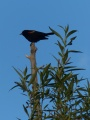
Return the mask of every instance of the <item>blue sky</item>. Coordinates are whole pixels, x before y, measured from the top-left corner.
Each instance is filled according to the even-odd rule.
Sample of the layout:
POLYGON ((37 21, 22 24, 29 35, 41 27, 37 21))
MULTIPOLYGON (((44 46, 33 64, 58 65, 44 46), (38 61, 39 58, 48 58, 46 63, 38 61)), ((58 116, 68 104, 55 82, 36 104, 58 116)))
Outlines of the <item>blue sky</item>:
MULTIPOLYGON (((64 28, 68 23, 70 27, 70 31, 72 29, 76 29, 79 31, 76 33, 77 37, 76 41, 74 41, 73 49, 82 50, 83 54, 76 55, 72 55, 72 61, 79 67, 87 68, 86 69, 86 71, 79 71, 80 75, 90 79, 89 70, 90 72, 89 60, 90 62, 90 51, 89 53, 90 47, 90 0, 82 0, 84 1, 78 0, 44 0, 46 1, 40 0, 2 0, 0 3, 0 119, 5 120, 8 118, 8 120, 16 120, 16 117, 20 117, 23 120, 27 119, 26 115, 24 113, 22 108, 22 104, 25 102, 25 98, 21 95, 21 91, 17 89, 12 90, 14 91, 9 92, 9 90, 13 85, 14 87, 14 81, 18 81, 19 79, 18 75, 15 72, 12 67, 13 66, 22 70, 26 67, 27 65, 30 71, 29 65, 30 66, 29 60, 25 57, 26 53, 28 56, 30 51, 29 46, 30 43, 22 36, 18 35, 25 29, 33 29, 44 32, 49 32, 49 26, 56 30, 56 31, 61 32, 61 29, 56 25, 62 25, 64 28)), ((53 65, 55 62, 54 57, 53 59, 52 54, 57 54, 58 50, 54 43, 59 39, 55 36, 50 36, 49 40, 47 41, 41 41, 36 44, 37 48, 38 48, 37 55, 37 66, 41 66, 48 63, 48 62, 52 62, 53 65)))

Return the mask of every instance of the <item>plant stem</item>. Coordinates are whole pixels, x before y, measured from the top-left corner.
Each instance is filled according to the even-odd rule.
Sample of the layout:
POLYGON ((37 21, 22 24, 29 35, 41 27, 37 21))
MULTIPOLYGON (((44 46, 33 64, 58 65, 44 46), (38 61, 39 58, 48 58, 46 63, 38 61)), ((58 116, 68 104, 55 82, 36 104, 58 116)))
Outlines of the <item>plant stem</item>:
MULTIPOLYGON (((35 79, 32 85, 32 90, 33 96, 32 94, 33 103, 33 107, 31 112, 34 111, 35 111, 35 113, 34 117, 35 119, 35 115, 38 119, 39 120, 41 120, 41 111, 40 98, 37 98, 38 88, 38 81, 37 74, 35 78, 35 79)), ((37 49, 35 45, 35 43, 31 43, 30 48, 31 48, 30 52, 30 56, 27 57, 30 59, 31 65, 31 74, 34 75, 36 71, 37 67, 36 69, 36 53, 37 49)))

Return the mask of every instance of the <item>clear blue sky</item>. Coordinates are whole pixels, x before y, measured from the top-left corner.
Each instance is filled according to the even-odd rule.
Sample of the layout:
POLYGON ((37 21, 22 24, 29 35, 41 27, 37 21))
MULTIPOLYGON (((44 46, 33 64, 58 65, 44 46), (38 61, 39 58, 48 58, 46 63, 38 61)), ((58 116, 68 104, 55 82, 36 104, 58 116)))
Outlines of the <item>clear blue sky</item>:
MULTIPOLYGON (((0 3, 0 119, 3 120, 16 120, 16 116, 22 118, 22 120, 26 120, 27 118, 23 111, 22 106, 23 103, 25 103, 25 97, 21 95, 21 91, 17 89, 12 90, 14 91, 9 92, 9 90, 13 85, 14 87, 14 81, 18 81, 19 79, 18 75, 15 72, 12 67, 13 66, 16 68, 20 68, 21 70, 25 68, 27 65, 30 71, 29 65, 30 66, 29 60, 25 58, 25 54, 29 55, 29 44, 30 44, 24 37, 19 35, 24 29, 33 29, 45 32, 49 32, 50 31, 48 27, 49 26, 58 31, 59 33, 62 29, 59 29, 57 25, 60 25, 65 26, 69 23, 70 29, 76 29, 79 31, 75 34, 79 37, 74 42, 73 48, 80 50, 84 52, 83 54, 75 55, 76 56, 73 55, 72 61, 79 67, 87 68, 86 69, 86 71, 79 71, 81 77, 83 76, 86 78, 90 78, 90 67, 89 63, 90 59, 90 51, 89 53, 90 47, 90 0, 38 0, 2 0, 0 3)), ((41 41, 36 44, 37 48, 38 48, 37 55, 37 65, 39 66, 49 63, 47 62, 52 62, 53 65, 55 61, 54 58, 52 58, 51 54, 56 54, 58 50, 54 43, 59 39, 55 36, 51 36, 48 41, 41 41)))

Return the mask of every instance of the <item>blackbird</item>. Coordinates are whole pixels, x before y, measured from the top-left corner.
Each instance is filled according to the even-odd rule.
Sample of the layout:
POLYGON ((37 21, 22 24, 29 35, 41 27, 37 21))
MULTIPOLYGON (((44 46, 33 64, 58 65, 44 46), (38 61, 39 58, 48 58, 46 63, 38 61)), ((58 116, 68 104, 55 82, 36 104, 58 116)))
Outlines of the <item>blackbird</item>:
POLYGON ((34 30, 23 30, 21 34, 19 35, 22 35, 30 42, 34 43, 39 41, 42 40, 48 39, 49 34, 50 35, 51 35, 55 34, 53 32, 47 33, 41 32, 34 30))

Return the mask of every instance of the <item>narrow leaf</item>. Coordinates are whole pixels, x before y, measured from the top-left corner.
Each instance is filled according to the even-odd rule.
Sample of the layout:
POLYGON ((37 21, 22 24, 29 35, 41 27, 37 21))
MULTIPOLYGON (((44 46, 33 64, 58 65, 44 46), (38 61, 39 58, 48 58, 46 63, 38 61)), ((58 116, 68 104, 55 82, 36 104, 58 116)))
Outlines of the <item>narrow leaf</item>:
POLYGON ((44 68, 43 73, 43 74, 47 74, 46 73, 50 67, 51 63, 49 64, 44 68))
POLYGON ((64 72, 73 71, 82 70, 86 70, 82 68, 76 68, 74 69, 70 69, 64 72))
POLYGON ((73 50, 69 50, 68 52, 79 53, 83 53, 81 51, 73 50))
POLYGON ((56 35, 63 41, 63 39, 61 35, 57 32, 51 28, 49 27, 50 30, 56 35))
POLYGON ((66 67, 63 68, 65 69, 75 68, 77 66, 68 66, 66 67))
POLYGON ((76 39, 77 36, 71 38, 69 43, 66 45, 72 45, 72 41, 76 39))
POLYGON ((64 30, 65 31, 64 27, 61 26, 61 25, 57 25, 64 30))
POLYGON ((50 90, 48 88, 45 92, 45 95, 48 95, 50 90))
POLYGON ((65 28, 65 35, 67 33, 69 29, 69 25, 68 24, 65 28))
POLYGON ((59 47, 62 53, 63 53, 64 47, 64 45, 63 47, 59 41, 58 40, 58 44, 57 44, 59 47))
POLYGON ((31 76, 31 74, 27 74, 29 75, 26 75, 26 78, 25 76, 26 80, 31 76))
POLYGON ((63 83, 64 82, 69 79, 73 77, 72 73, 68 73, 70 74, 66 74, 62 79, 63 83))
POLYGON ((61 51, 63 52, 64 48, 64 45, 63 47, 59 41, 58 40, 58 45, 61 51))
POLYGON ((22 80, 23 78, 23 77, 21 73, 15 68, 13 66, 14 69, 20 77, 22 80))
POLYGON ((65 52, 63 59, 63 62, 65 65, 68 58, 68 50, 66 50, 66 54, 65 52))
POLYGON ((71 41, 75 40, 77 36, 73 37, 70 39, 71 41))
POLYGON ((48 107, 48 104, 44 106, 44 109, 48 107))
POLYGON ((78 31, 77 30, 73 30, 69 32, 66 37, 67 38, 74 33, 78 31))
POLYGON ((58 62, 58 59, 53 55, 52 55, 57 62, 58 62))
POLYGON ((27 67, 26 67, 23 73, 24 73, 24 76, 26 76, 27 72, 27 67))
POLYGON ((38 69, 36 67, 35 72, 32 76, 28 84, 28 86, 32 84, 34 82, 37 75, 38 69))
POLYGON ((20 85, 16 85, 9 90, 9 91, 14 89, 15 88, 19 86, 20 85))
POLYGON ((29 114, 25 106, 23 105, 24 110, 28 117, 29 117, 29 114))
POLYGON ((63 57, 62 53, 60 52, 57 53, 62 57, 63 57))

